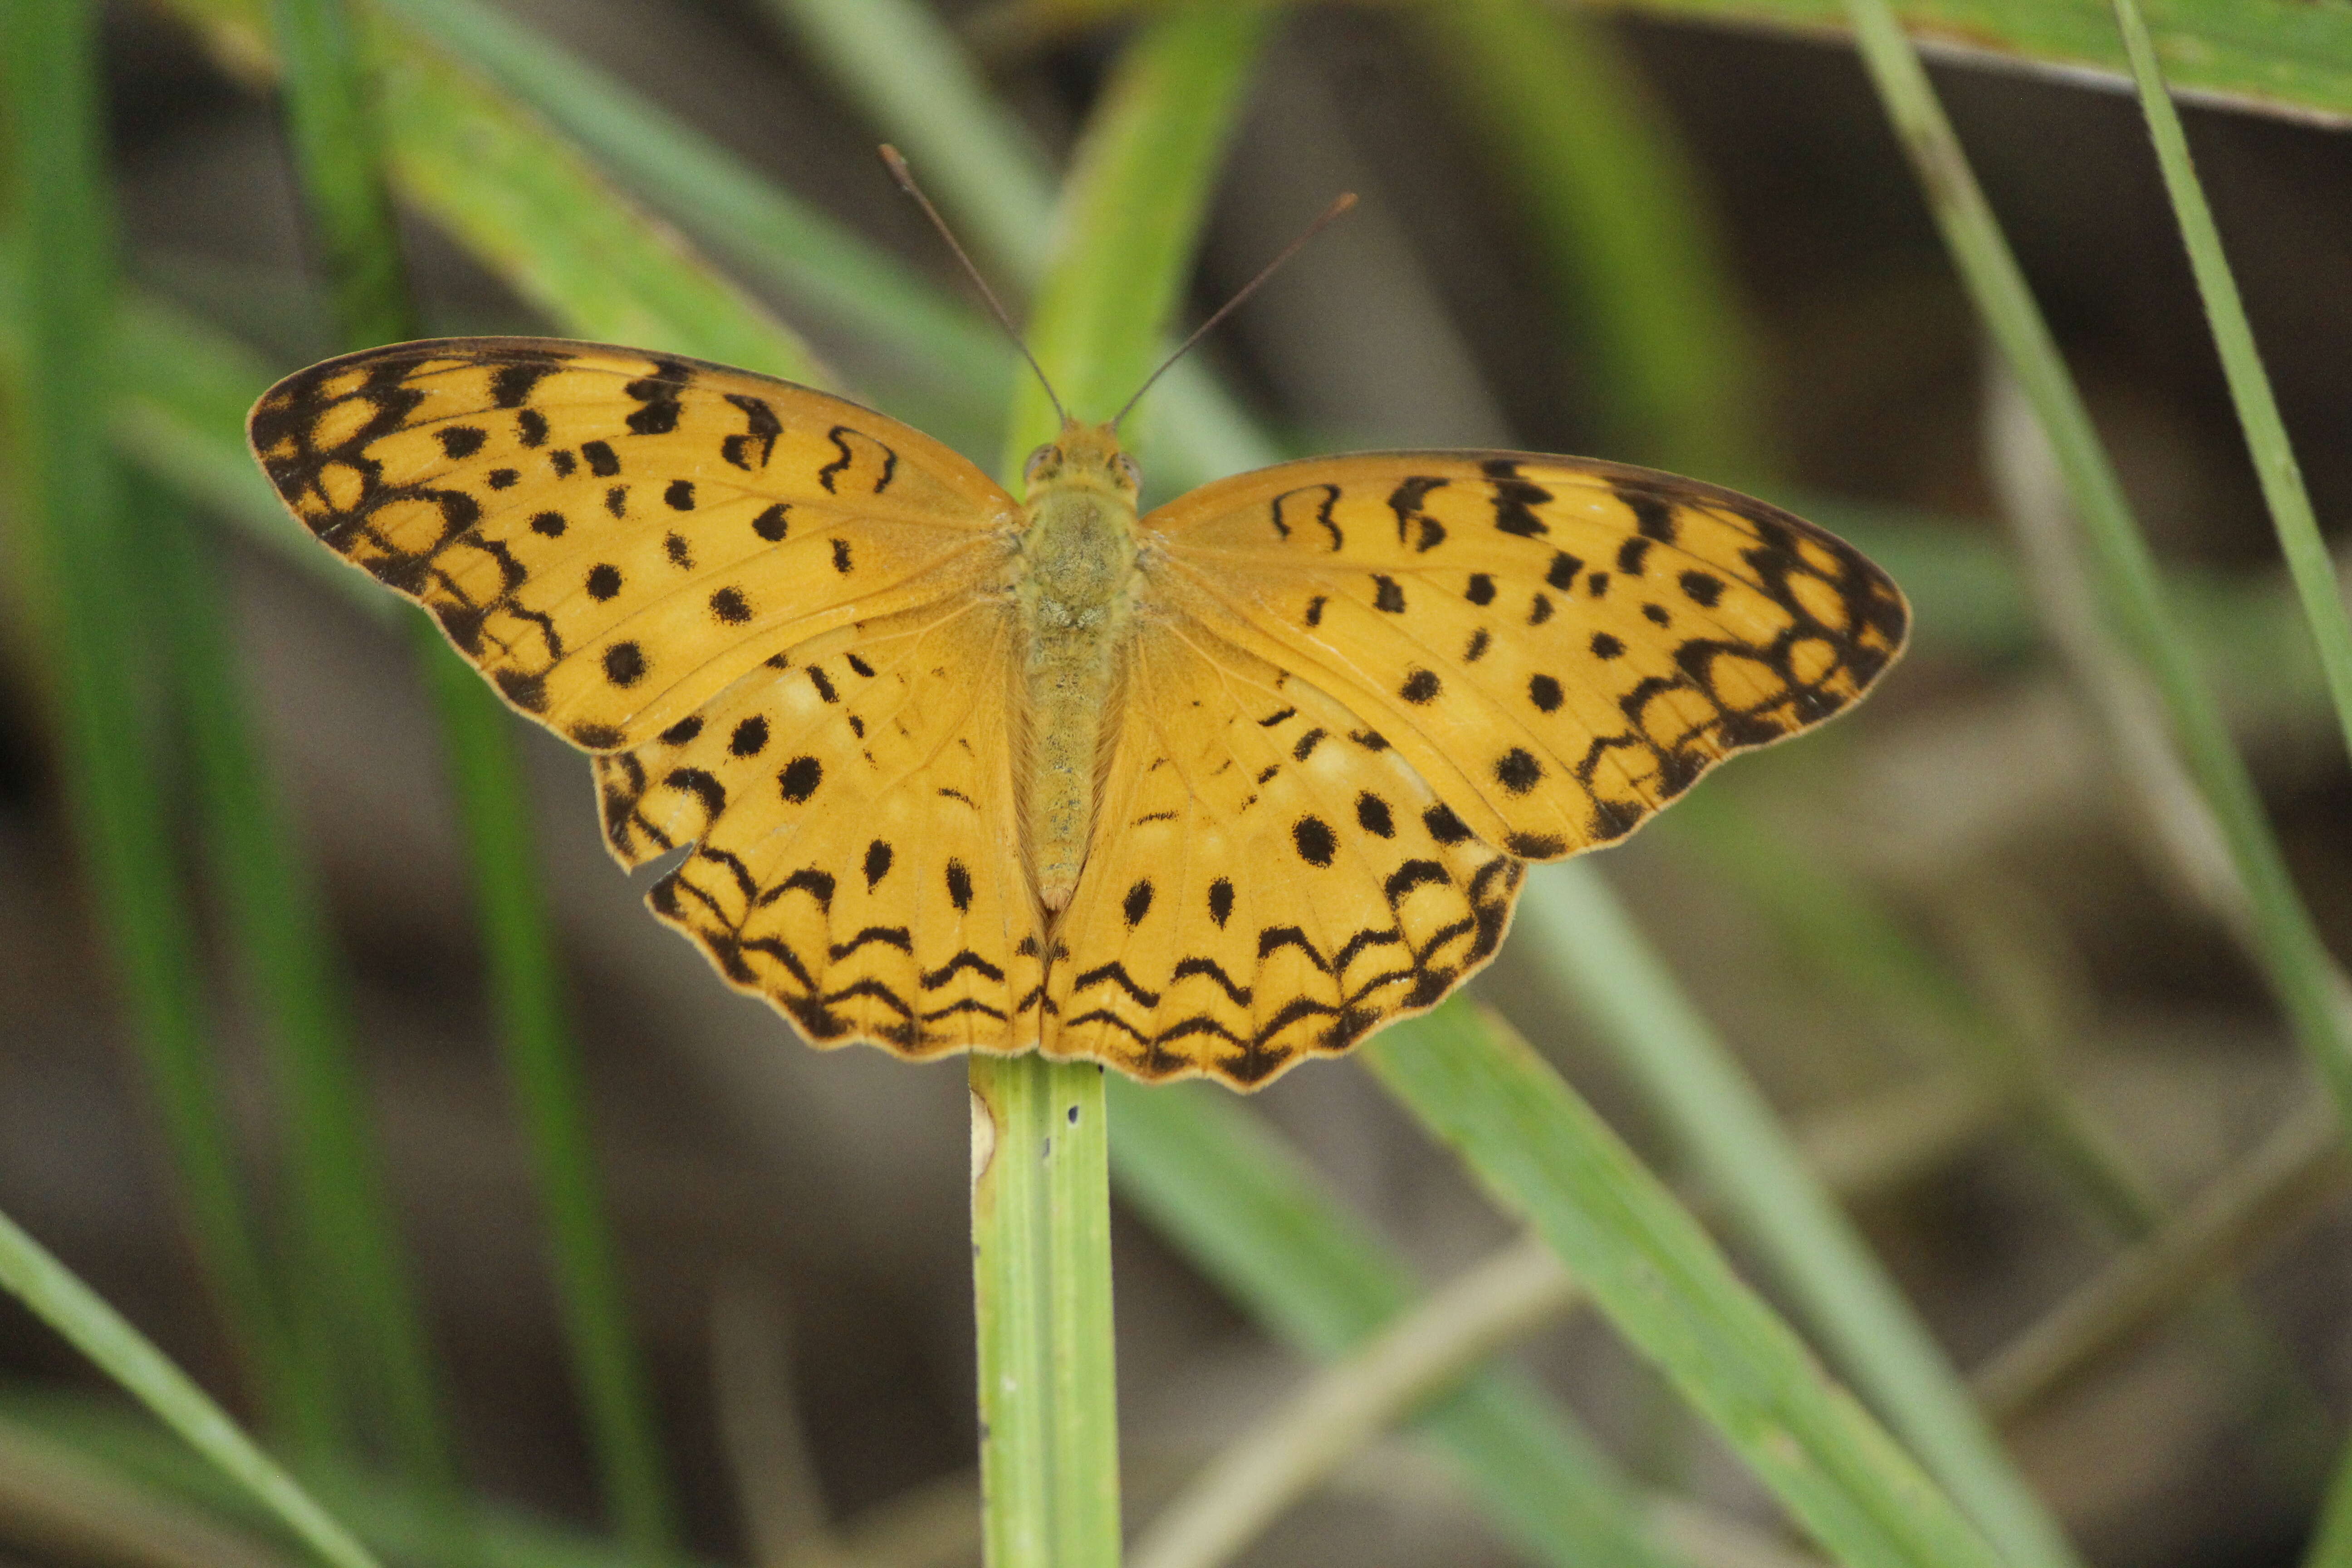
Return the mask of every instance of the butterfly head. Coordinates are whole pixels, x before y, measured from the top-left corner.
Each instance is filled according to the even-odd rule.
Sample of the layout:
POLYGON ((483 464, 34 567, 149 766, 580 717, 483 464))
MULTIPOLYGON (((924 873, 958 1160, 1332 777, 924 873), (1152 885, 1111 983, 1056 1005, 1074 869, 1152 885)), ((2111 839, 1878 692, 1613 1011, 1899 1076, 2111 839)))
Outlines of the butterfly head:
POLYGON ((1074 419, 1066 419, 1059 437, 1034 449, 1024 463, 1024 484, 1032 500, 1045 488, 1098 490, 1119 497, 1131 508, 1137 503, 1140 489, 1140 471, 1135 460, 1123 450, 1110 424, 1089 426, 1074 419))

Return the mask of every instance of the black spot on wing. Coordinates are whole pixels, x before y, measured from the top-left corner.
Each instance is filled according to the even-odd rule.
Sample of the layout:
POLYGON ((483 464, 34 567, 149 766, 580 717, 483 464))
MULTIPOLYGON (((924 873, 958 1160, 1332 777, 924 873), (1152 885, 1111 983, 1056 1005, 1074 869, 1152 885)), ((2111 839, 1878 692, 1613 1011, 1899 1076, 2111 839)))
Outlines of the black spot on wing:
MULTIPOLYGON (((553 372, 556 365, 544 363, 514 363, 501 365, 491 376, 490 384, 494 405, 503 409, 520 409, 527 403, 538 381, 553 372)), ((524 410, 527 416, 536 416, 536 410, 524 410)), ((525 445, 537 444, 526 440, 525 445)))
POLYGON ((1637 532, 1641 538, 1669 545, 1675 542, 1677 531, 1673 503, 1656 495, 1630 486, 1617 488, 1616 494, 1635 517, 1637 532))
POLYGON ((615 687, 626 688, 634 685, 643 679, 651 664, 637 643, 625 641, 612 645, 604 653, 602 662, 606 679, 615 687))
POLYGON ((1532 538, 1548 536, 1549 529, 1532 509, 1554 499, 1549 491, 1520 477, 1516 459, 1497 458, 1486 460, 1480 467, 1491 485, 1496 525, 1500 531, 1516 536, 1532 538))
POLYGON ((1513 747, 1497 759, 1494 768, 1495 777, 1513 795, 1523 795, 1532 790, 1545 774, 1541 763, 1524 748, 1513 747))
POLYGON ((624 392, 643 405, 625 417, 625 422, 633 434, 644 436, 667 434, 677 429, 682 411, 679 392, 696 377, 692 367, 675 361, 656 360, 656 374, 625 383, 624 392))
POLYGON ((487 439, 487 433, 479 427, 468 426, 445 426, 436 433, 446 456, 452 460, 461 460, 471 457, 482 447, 487 439))
POLYGON ((811 755, 803 755, 793 760, 779 774, 779 784, 782 796, 787 802, 797 805, 808 801, 823 781, 823 767, 820 760, 811 755))

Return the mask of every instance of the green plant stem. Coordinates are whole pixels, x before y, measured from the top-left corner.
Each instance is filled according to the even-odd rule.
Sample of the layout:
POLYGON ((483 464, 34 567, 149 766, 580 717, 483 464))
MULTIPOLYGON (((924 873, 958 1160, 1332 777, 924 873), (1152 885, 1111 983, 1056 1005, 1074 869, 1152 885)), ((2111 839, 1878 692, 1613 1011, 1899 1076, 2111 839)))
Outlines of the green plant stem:
POLYGON ((38 261, 21 269, 23 333, 15 411, 27 585, 47 658, 66 795, 174 1171, 199 1263, 270 1428, 314 1452, 332 1440, 324 1392, 310 1384, 281 1319, 251 1219, 215 1071, 191 921, 184 900, 162 769, 142 707, 148 630, 134 611, 141 563, 126 531, 122 491, 106 440, 114 380, 112 253, 102 159, 95 8, 84 0, 10 0, 1 14, 11 194, 21 254, 38 261))
POLYGON ((1010 1058, 974 1054, 970 1062, 973 1122, 972 1212, 986 1560, 994 1568, 1024 1568, 1031 1563, 1109 1568, 1118 1563, 1120 1533, 1115 1368, 1108 1243, 1108 1140, 1101 1068, 1091 1063, 1055 1063, 1034 1053, 1010 1058))
MULTIPOLYGON (((1108 1223, 1108 1141, 1100 1069, 1097 1066, 973 1055, 970 1067, 975 1121, 973 1230, 983 1456, 983 1532, 992 1568, 1115 1564, 1119 1539, 1108 1223)), ((1094 115, 1065 198, 1060 247, 1041 292, 1032 346, 1074 408, 1098 409, 1139 383, 1191 263, 1211 184, 1266 21, 1226 8, 1181 12, 1142 30, 1123 55, 1094 115)), ((1015 410, 1005 467, 1017 475, 1028 447, 1057 428, 1042 388, 1032 386, 1015 410)))
MULTIPOLYGON (((554 1268, 579 1388, 608 1504, 621 1535, 651 1558, 674 1552, 677 1528, 646 1383, 630 1332, 614 1251, 597 1184, 577 1052, 562 1002, 562 968, 538 880, 520 761, 507 713, 427 622, 416 620, 416 642, 435 703, 474 874, 499 1041, 519 1103, 551 1229, 554 1268)), ((341 0, 276 0, 297 162, 346 343, 355 348, 416 336, 359 37, 341 0)))
POLYGON ((0 1284, 18 1299, 295 1532, 321 1560, 341 1568, 375 1568, 373 1558, 278 1466, 258 1448, 215 1403, 131 1325, 5 1215, 0 1215, 0 1284))
POLYGON ((2352 754, 2352 623, 2269 382, 2215 223, 2191 159, 2182 124, 2164 81, 2153 42, 2137 0, 2114 0, 2116 14, 2164 179, 2208 316, 2228 384, 2285 559, 2316 647, 2348 752, 2352 754))
POLYGON ((2190 772, 2218 821, 2232 865, 2247 893, 2255 954, 2299 1044, 2329 1086, 2348 1129, 2352 1127, 2352 1005, 2263 816, 2260 796, 2165 604, 2159 574, 2078 392, 1912 47, 1885 0, 1847 0, 1863 58, 1918 178, 1965 287, 2047 434, 2063 474, 2106 611, 2133 657, 2151 676, 2190 772))
POLYGON ((1794 1142, 1591 865, 1573 863, 1535 869, 1522 896, 1522 940, 1534 946, 1611 1051, 1612 1061, 1643 1089, 1644 1103, 1665 1121, 1680 1152, 1800 1306, 1835 1361, 2016 1565, 2069 1568, 2076 1561, 2063 1536, 2011 1465, 1957 1373, 1821 1183, 1806 1172, 1794 1142))
POLYGON ((1385 1030, 1364 1047, 1361 1058, 1389 1090, 1458 1154, 1498 1204, 1527 1220, 1581 1281, 1621 1333, 1658 1365, 1807 1530, 1849 1568, 1940 1564, 1990 1568, 2001 1560, 1952 1503, 1852 1397, 1824 1375, 1797 1336, 1739 1280, 1695 1220, 1567 1085, 1523 1044, 1458 1000, 1385 1030))

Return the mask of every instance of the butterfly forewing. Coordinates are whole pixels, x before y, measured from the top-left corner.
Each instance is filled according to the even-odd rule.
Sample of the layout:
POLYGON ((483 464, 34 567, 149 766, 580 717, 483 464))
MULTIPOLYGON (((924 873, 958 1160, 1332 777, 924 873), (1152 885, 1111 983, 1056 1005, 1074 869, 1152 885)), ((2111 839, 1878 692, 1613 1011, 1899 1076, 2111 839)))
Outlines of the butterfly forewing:
POLYGON ((1185 495, 1143 519, 1153 600, 1326 689, 1382 733, 1480 837, 1527 858, 1549 858, 1620 837, 1728 752, 1774 741, 1831 716, 1851 702, 1900 651, 1908 611, 1891 580, 1848 545, 1777 508, 1695 481, 1617 465, 1500 453, 1398 453, 1304 461, 1236 477, 1185 495))
POLYGON ((527 338, 414 342, 327 362, 279 383, 254 409, 253 446, 291 510, 329 546, 433 611, 457 647, 520 709, 598 756, 608 843, 625 866, 681 847, 690 852, 648 898, 657 913, 695 938, 730 983, 770 998, 820 1045, 869 1039, 911 1055, 1034 1046, 1042 976, 1034 900, 1009 846, 1017 841, 1009 782, 1016 662, 1006 600, 1021 510, 975 466, 927 437, 838 397, 719 366, 600 345, 527 338))
POLYGON ((676 722, 774 652, 856 619, 971 594, 1004 571, 1019 508, 969 460, 897 422, 812 389, 682 358, 552 340, 490 339, 412 342, 327 362, 281 382, 257 403, 249 426, 255 450, 289 506, 326 544, 433 611, 456 645, 519 708, 593 751, 637 743, 676 722))

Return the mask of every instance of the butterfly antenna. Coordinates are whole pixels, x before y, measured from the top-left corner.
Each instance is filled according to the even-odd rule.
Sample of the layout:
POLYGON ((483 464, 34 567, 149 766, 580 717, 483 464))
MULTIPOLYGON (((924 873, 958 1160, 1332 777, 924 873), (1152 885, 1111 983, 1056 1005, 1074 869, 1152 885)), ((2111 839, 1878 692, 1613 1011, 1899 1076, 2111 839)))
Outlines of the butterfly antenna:
POLYGON ((1153 384, 1206 335, 1247 300, 1282 267, 1332 222, 1354 206, 1358 199, 1353 193, 1342 193, 1304 230, 1192 332, 1153 371, 1109 423, 1114 431, 1153 384))
POLYGON ((1067 425, 1069 416, 1047 377, 985 279, 925 193, 919 187, 905 159, 893 145, 882 144, 879 153, 893 176, 929 219, 989 306, 998 323, 1037 376, 1061 420, 1067 425))

